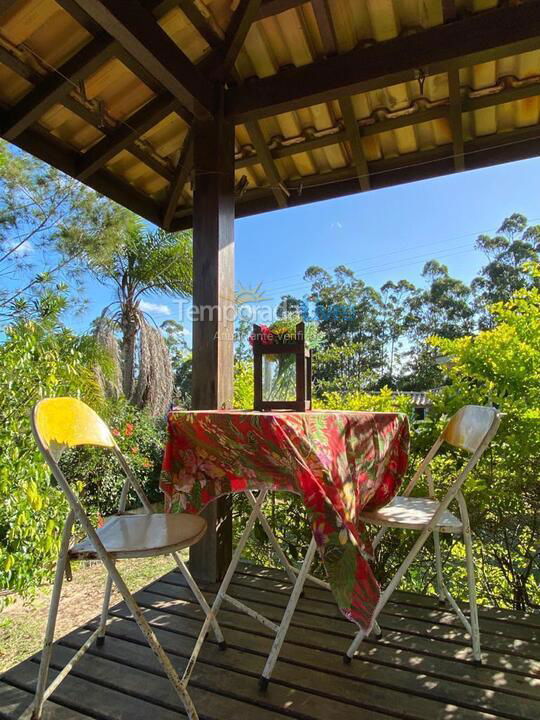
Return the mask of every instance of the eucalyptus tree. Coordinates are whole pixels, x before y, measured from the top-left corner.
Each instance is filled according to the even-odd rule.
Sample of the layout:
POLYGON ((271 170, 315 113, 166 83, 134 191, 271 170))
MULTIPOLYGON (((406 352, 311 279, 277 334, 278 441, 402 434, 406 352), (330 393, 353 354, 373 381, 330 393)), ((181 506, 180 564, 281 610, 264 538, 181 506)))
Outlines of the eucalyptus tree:
POLYGON ((82 297, 77 288, 88 255, 101 256, 108 253, 115 244, 124 225, 127 212, 75 180, 0 140, 0 321, 10 322, 14 316, 31 312, 33 300, 44 291, 55 287, 58 283, 67 281, 72 290, 72 299, 82 297))
POLYGON ((190 233, 169 234, 161 230, 150 231, 133 215, 125 229, 123 239, 107 259, 92 261, 91 268, 100 281, 115 290, 115 301, 105 308, 97 325, 97 335, 101 343, 110 349, 118 348, 119 377, 122 392, 129 401, 139 407, 147 408, 155 417, 166 410, 172 396, 174 381, 168 344, 161 331, 141 308, 141 301, 150 294, 157 293, 174 297, 188 297, 192 292, 192 246, 190 233), (118 346, 116 339, 117 332, 121 336, 118 346))

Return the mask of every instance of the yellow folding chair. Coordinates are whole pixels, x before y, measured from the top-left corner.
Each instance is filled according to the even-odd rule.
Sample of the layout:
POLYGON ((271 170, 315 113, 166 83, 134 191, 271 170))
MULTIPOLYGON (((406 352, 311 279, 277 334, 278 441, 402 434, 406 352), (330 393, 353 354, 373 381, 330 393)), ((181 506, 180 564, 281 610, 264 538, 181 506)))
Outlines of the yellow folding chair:
POLYGON ((226 645, 216 619, 190 572, 177 552, 197 543, 206 532, 206 521, 199 516, 187 514, 163 514, 154 512, 141 486, 118 447, 107 425, 88 405, 73 397, 43 399, 35 405, 32 415, 32 428, 37 443, 61 489, 67 498, 70 508, 63 530, 34 702, 24 715, 39 720, 42 715, 44 703, 94 642, 99 645, 105 641, 109 602, 113 582, 119 591, 181 700, 190 720, 196 720, 198 716, 187 689, 188 682, 203 642, 211 625, 220 648, 225 649, 226 645), (159 556, 170 554, 174 559, 206 616, 192 653, 181 679, 165 653, 152 629, 123 580, 116 566, 116 559, 159 556), (49 686, 47 681, 58 608, 64 573, 70 560, 98 558, 108 571, 99 625, 49 686), (118 513, 107 520, 102 527, 95 529, 76 495, 57 464, 65 449, 82 445, 93 445, 112 450, 126 476, 120 500, 118 513), (144 514, 125 514, 127 498, 131 486, 135 490, 144 508, 144 514), (70 547, 73 523, 78 521, 86 535, 85 539, 70 547))
MULTIPOLYGON (((437 589, 441 604, 448 602, 471 637, 474 662, 480 664, 482 660, 477 605, 471 527, 466 503, 461 489, 469 474, 479 461, 499 428, 502 415, 493 407, 468 405, 461 408, 450 420, 401 495, 377 510, 360 513, 361 521, 381 528, 372 542, 375 549, 389 528, 416 530, 420 535, 382 594, 374 611, 375 622, 373 628, 376 635, 382 634, 376 620, 428 538, 433 534, 435 553, 437 589), (468 592, 470 609, 468 618, 450 593, 444 581, 440 545, 440 533, 449 533, 462 538, 465 548, 468 592), (468 459, 459 473, 451 482, 442 498, 437 501, 430 465, 433 459, 444 443, 467 453, 468 459), (427 479, 429 497, 410 497, 411 493, 419 478, 424 475, 427 479), (458 506, 459 518, 448 510, 449 505, 456 500, 458 506)), ((345 663, 350 663, 365 634, 359 630, 344 657, 345 663)))

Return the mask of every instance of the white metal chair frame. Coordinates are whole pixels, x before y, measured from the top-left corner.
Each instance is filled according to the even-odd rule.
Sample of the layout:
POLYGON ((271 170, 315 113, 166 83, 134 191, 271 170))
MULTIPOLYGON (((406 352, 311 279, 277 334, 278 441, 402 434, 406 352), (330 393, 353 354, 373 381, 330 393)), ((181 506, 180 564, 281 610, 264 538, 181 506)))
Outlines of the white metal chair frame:
MULTIPOLYGON (((40 720, 45 702, 95 641, 99 646, 105 639, 109 605, 113 581, 119 591, 183 704, 190 720, 198 720, 198 715, 187 689, 188 683, 203 642, 211 625, 220 649, 226 649, 226 644, 215 616, 188 569, 175 548, 161 548, 152 552, 146 551, 137 557, 171 554, 206 616, 181 679, 164 651, 155 634, 125 583, 116 566, 114 555, 107 551, 79 501, 58 465, 59 458, 67 445, 49 446, 42 438, 36 423, 36 411, 40 403, 36 403, 31 418, 32 428, 35 439, 59 486, 67 498, 70 508, 63 530, 48 618, 34 702, 25 711, 21 717, 40 720), (68 567, 71 533, 75 521, 79 522, 108 573, 107 577, 99 626, 87 639, 63 669, 47 687, 47 681, 63 577, 68 567)), ((147 513, 154 512, 139 482, 126 461, 105 423, 96 415, 106 437, 105 442, 96 443, 113 451, 126 476, 119 503, 118 515, 125 513, 129 489, 133 487, 147 513)), ((138 556, 130 553, 130 557, 138 556)))
MULTIPOLYGON (((462 408, 452 417, 406 487, 402 497, 409 497, 420 476, 426 476, 430 501, 435 499, 434 483, 429 465, 441 447, 445 443, 466 451, 470 454, 470 458, 448 489, 428 522, 413 528, 420 531, 418 538, 392 579, 382 593, 374 611, 374 631, 378 630, 376 620, 412 563, 431 534, 433 534, 436 562, 436 584, 440 603, 448 602, 471 637, 474 661, 479 665, 482 661, 474 569, 471 527, 466 502, 461 489, 468 475, 478 462, 498 430, 502 416, 495 408, 468 405, 462 408), (466 616, 450 593, 444 581, 439 537, 440 531, 462 535, 465 548, 470 617, 466 616), (461 523, 460 527, 446 527, 442 521, 447 508, 456 499, 461 523)), ((399 527, 399 525, 376 517, 376 512, 359 515, 361 521, 382 526, 373 541, 373 550, 377 547, 389 527, 399 527)), ((350 662, 366 634, 359 630, 344 657, 344 662, 350 662)))
MULTIPOLYGON (((481 657, 470 523, 466 505, 461 488, 467 476, 477 463, 497 431, 502 416, 495 409, 475 406, 466 406, 453 416, 405 489, 403 496, 408 497, 421 476, 427 476, 430 499, 435 497, 432 477, 429 465, 444 442, 471 452, 471 457, 450 487, 429 522, 422 529, 418 539, 388 586, 383 592, 375 609, 371 631, 379 638, 382 634, 377 618, 401 580, 403 576, 431 533, 434 537, 436 557, 437 585, 440 601, 447 600, 471 635, 475 661, 480 662, 481 657), (439 537, 439 531, 449 531, 438 527, 439 520, 454 499, 458 502, 467 560, 468 587, 470 603, 470 621, 464 614, 447 589, 443 579, 439 537)), ((261 509, 269 490, 260 490, 257 499, 251 490, 244 493, 253 508, 212 606, 212 611, 216 616, 224 600, 275 632, 275 638, 259 681, 259 686, 263 691, 267 688, 298 602, 303 592, 304 584, 308 580, 328 590, 330 584, 309 574, 317 547, 313 537, 299 570, 293 566, 284 553, 261 509), (247 541, 258 518, 272 546, 277 558, 283 566, 293 587, 280 624, 275 623, 227 592, 247 541)), ((345 662, 350 662, 366 634, 359 630, 343 658, 345 662)), ((374 549, 385 534, 386 528, 381 529, 374 540, 374 549)), ((366 517, 365 522, 372 521, 366 517)))

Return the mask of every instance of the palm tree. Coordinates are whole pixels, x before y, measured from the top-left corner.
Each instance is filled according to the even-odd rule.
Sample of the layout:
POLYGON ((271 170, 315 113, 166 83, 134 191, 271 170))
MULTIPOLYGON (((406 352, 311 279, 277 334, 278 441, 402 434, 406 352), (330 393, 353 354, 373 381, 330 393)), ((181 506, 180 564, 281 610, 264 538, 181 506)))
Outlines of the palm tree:
POLYGON ((154 415, 160 415, 165 411, 172 397, 173 385, 173 376, 169 351, 161 331, 145 315, 140 306, 143 298, 150 293, 158 292, 162 294, 185 297, 192 293, 192 248, 190 233, 169 234, 161 230, 149 232, 138 219, 133 218, 127 228, 123 240, 107 261, 94 260, 91 269, 102 283, 115 286, 116 300, 106 307, 96 325, 96 336, 101 343, 117 361, 117 383, 128 400, 139 407, 145 407, 154 415), (121 338, 119 344, 115 336, 119 330, 121 338))

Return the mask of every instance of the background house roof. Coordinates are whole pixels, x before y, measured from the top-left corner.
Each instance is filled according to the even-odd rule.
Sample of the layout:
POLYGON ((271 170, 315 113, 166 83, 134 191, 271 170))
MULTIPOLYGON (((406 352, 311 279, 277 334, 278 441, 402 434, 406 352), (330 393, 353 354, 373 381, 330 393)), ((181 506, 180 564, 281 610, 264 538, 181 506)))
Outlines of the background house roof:
POLYGON ((524 3, 489 0, 145 0, 123 3, 109 0, 0 0, 0 128, 4 137, 160 225, 174 230, 191 226, 193 190, 191 124, 222 112, 236 125, 236 217, 408 181, 537 155, 540 150, 540 3, 536 0, 524 3))

